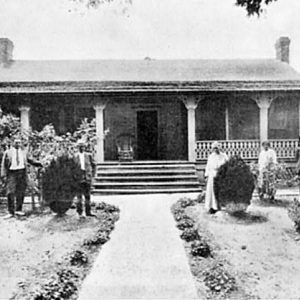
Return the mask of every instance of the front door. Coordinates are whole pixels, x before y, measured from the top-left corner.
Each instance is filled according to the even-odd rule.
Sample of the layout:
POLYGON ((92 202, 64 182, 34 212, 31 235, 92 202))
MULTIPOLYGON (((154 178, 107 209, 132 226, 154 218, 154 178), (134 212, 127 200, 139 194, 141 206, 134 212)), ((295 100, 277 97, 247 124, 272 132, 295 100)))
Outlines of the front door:
POLYGON ((157 159, 158 155, 158 120, 157 111, 149 110, 142 111, 137 111, 137 158, 140 160, 153 160, 157 159))

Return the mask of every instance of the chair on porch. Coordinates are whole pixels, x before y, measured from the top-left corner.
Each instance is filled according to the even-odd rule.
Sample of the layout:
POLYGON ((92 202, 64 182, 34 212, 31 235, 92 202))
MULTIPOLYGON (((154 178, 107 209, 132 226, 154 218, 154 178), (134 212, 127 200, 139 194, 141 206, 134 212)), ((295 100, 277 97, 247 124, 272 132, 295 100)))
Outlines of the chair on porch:
POLYGON ((132 143, 133 139, 131 135, 129 134, 122 134, 117 137, 117 145, 118 157, 119 161, 132 161, 134 157, 134 153, 132 143))

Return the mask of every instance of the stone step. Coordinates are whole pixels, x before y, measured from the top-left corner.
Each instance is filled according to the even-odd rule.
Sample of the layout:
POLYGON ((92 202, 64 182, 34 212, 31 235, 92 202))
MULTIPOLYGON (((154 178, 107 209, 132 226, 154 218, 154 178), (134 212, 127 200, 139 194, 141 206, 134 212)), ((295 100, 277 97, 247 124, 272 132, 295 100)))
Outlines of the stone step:
POLYGON ((137 175, 152 176, 159 175, 157 176, 163 175, 168 176, 166 175, 170 175, 191 174, 189 175, 195 174, 195 169, 187 169, 189 170, 184 169, 180 170, 163 169, 156 170, 158 169, 144 170, 139 169, 125 170, 112 169, 110 170, 100 170, 96 172, 96 177, 103 176, 103 175, 108 176, 133 176, 137 175))
POLYGON ((183 186, 181 187, 190 186, 188 187, 193 186, 199 187, 199 183, 196 181, 185 181, 173 182, 167 181, 169 182, 146 181, 148 182, 129 182, 131 183, 125 182, 112 182, 106 183, 108 182, 94 182, 93 187, 95 188, 93 189, 101 188, 99 189, 115 188, 119 188, 119 187, 131 189, 135 189, 140 187, 149 189, 154 187, 157 188, 162 187, 164 188, 170 186, 178 186, 176 187, 183 186))
POLYGON ((141 165, 153 165, 161 164, 165 165, 180 164, 190 164, 194 165, 195 163, 183 160, 152 160, 147 161, 107 161, 97 164, 100 165, 141 165))
POLYGON ((166 164, 168 165, 162 164, 118 164, 114 165, 97 165, 97 170, 105 170, 114 169, 118 170, 129 169, 138 169, 136 170, 143 169, 193 169, 195 168, 194 164, 166 164))
POLYGON ((199 180, 197 176, 193 174, 189 175, 189 174, 178 175, 174 175, 174 174, 170 176, 160 175, 155 174, 156 176, 146 174, 146 175, 141 174, 138 176, 134 176, 137 174, 132 174, 132 176, 125 176, 127 175, 119 176, 106 176, 104 175, 95 177, 95 182, 111 182, 122 181, 120 182, 127 181, 129 182, 136 181, 183 181, 181 180, 188 181, 192 181, 199 180))
POLYGON ((202 192, 202 188, 167 188, 165 189, 102 189, 92 190, 92 194, 96 196, 97 195, 128 195, 133 194, 131 195, 138 194, 158 194, 163 193, 161 194, 170 193, 198 193, 202 192))

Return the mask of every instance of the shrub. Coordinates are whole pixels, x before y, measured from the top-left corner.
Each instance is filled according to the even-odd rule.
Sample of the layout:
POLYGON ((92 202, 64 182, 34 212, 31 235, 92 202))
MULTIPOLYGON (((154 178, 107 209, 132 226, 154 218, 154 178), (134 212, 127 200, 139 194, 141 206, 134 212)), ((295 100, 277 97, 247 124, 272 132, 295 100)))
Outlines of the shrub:
POLYGON ((177 228, 181 230, 185 230, 187 228, 191 228, 193 227, 195 222, 190 218, 188 218, 180 220, 177 224, 177 228))
POLYGON ((46 169, 42 177, 43 197, 45 201, 53 211, 59 215, 62 215, 71 207, 73 199, 77 193, 80 185, 81 173, 80 166, 76 163, 74 159, 66 155, 62 155, 56 159, 53 159, 50 164, 46 169))
POLYGON ((101 245, 106 243, 109 239, 108 232, 98 231, 96 235, 89 239, 86 239, 83 244, 84 246, 88 246, 88 247, 101 245))
POLYGON ((189 198, 183 198, 179 200, 178 203, 179 204, 181 208, 185 208, 189 206, 192 206, 196 204, 195 201, 189 198))
POLYGON ((80 250, 76 250, 72 252, 70 256, 70 261, 71 265, 82 265, 87 264, 88 260, 86 253, 80 250))
POLYGON ((253 174, 252 174, 248 165, 238 156, 235 156, 230 158, 227 162, 220 167, 218 172, 214 180, 214 191, 218 202, 221 206, 225 206, 228 211, 232 212, 241 210, 245 210, 250 204, 254 188, 255 187, 253 174))
POLYGON ((294 200, 288 208, 288 215, 290 218, 294 223, 296 231, 300 233, 300 202, 295 198, 294 200))
POLYGON ((188 242, 196 240, 200 238, 197 230, 195 229, 190 228, 186 228, 181 234, 180 237, 184 240, 188 242))
POLYGON ((195 240, 197 241, 193 241, 193 242, 191 245, 191 254, 194 256, 199 256, 207 258, 207 257, 211 255, 211 250, 209 246, 206 241, 200 240, 195 240))

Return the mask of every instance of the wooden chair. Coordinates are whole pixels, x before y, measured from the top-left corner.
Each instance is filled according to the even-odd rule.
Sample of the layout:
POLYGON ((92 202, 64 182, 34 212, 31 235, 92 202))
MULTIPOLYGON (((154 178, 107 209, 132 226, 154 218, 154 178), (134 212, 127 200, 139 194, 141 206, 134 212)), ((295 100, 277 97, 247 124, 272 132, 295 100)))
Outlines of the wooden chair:
POLYGON ((132 143, 133 138, 132 137, 130 134, 122 134, 117 137, 117 143, 118 157, 119 161, 132 161, 134 157, 134 153, 132 143))

